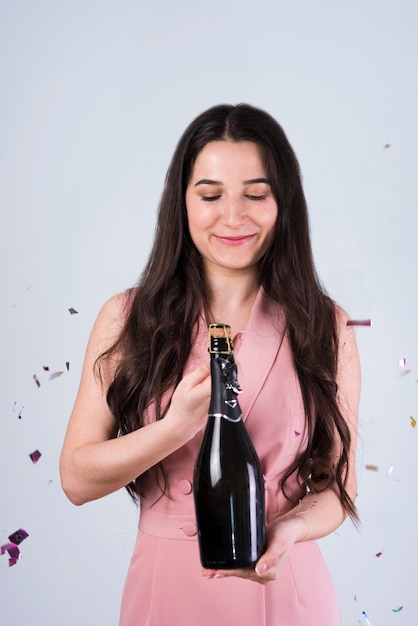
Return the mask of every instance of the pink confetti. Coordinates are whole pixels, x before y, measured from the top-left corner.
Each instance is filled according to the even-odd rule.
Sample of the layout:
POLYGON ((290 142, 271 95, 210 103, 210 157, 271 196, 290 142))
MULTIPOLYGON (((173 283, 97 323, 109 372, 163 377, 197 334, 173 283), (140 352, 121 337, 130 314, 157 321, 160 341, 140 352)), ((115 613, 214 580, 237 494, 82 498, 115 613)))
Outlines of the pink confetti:
POLYGON ((29 456, 34 464, 36 464, 40 458, 41 456, 41 454, 39 450, 36 450, 30 454, 29 455, 29 456))
POLYGON ((370 319, 366 319, 364 320, 349 320, 347 321, 347 325, 348 327, 353 326, 368 326, 368 327, 372 326, 372 320, 370 319))
POLYGON ((37 376, 36 375, 35 373, 33 376, 33 378, 37 386, 40 387, 41 385, 41 384, 37 376))
POLYGON ((72 307, 71 307, 67 310, 69 311, 71 315, 78 314, 78 311, 76 310, 72 307))
POLYGON ((296 437, 300 436, 301 434, 301 433, 295 430, 294 432, 296 437))
POLYGON ((378 558, 382 556, 383 552, 379 552, 374 555, 378 558))
POLYGON ((55 378, 59 377, 64 374, 64 371, 55 371, 57 372, 53 372, 49 377, 49 380, 55 379, 55 378))
POLYGON ((0 554, 3 555, 7 551, 9 555, 9 567, 10 567, 16 564, 17 562, 21 557, 20 551, 16 544, 12 543, 8 543, 1 546, 0 547, 0 554))

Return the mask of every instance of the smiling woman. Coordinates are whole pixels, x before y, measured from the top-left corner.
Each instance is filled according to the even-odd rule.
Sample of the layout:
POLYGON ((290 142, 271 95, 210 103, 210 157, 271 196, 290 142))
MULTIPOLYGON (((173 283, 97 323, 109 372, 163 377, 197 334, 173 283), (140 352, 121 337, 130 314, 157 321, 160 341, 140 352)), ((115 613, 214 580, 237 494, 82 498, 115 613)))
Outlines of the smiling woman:
POLYGON ((206 276, 209 281, 209 287, 214 288, 215 277, 211 278, 213 272, 217 269, 224 269, 224 274, 232 278, 238 274, 245 273, 250 282, 255 285, 257 264, 271 246, 277 217, 277 204, 268 181, 260 150, 256 144, 246 141, 234 142, 229 140, 209 142, 202 150, 196 159, 186 192, 186 204, 189 230, 193 242, 201 255, 206 276))
POLYGON ((138 537, 126 581, 119 626, 168 626, 228 624, 278 626, 338 626, 340 622, 335 590, 315 540, 336 529, 348 514, 356 520, 355 452, 359 393, 359 366, 353 327, 347 327, 347 314, 324 293, 316 274, 311 251, 307 210, 296 157, 280 126, 268 113, 247 105, 220 105, 202 113, 191 123, 179 141, 170 166, 160 206, 155 240, 148 263, 136 288, 114 297, 102 307, 88 345, 81 381, 61 455, 62 484, 70 500, 78 505, 124 487, 141 504, 138 537), (216 571, 202 569, 199 559, 193 498, 193 471, 207 418, 211 386, 207 349, 207 324, 227 323, 235 339, 243 394, 239 397, 245 423, 261 462, 265 481, 267 547, 254 568, 216 571))

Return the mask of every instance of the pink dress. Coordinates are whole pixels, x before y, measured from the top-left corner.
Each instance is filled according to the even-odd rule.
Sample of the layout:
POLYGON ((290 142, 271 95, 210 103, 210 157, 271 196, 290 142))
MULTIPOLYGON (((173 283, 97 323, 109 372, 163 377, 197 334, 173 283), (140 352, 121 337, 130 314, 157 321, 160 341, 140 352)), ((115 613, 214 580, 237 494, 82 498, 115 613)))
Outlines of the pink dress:
MULTIPOLYGON (((239 578, 206 579, 202 576, 197 541, 192 486, 194 464, 202 437, 201 433, 163 462, 168 482, 168 493, 157 501, 161 491, 154 489, 141 503, 138 537, 127 576, 122 600, 120 626, 337 626, 341 624, 335 590, 328 570, 316 543, 312 540, 295 544, 278 579, 265 586, 239 578)), ((302 398, 280 309, 260 289, 247 328, 235 340, 235 351, 241 388, 240 403, 246 425, 261 460, 266 483, 266 510, 268 518, 276 517, 292 507, 279 488, 280 479, 289 464, 306 444, 304 432, 305 420, 302 398)), ((189 372, 208 359, 206 325, 202 323, 187 366, 189 372)), ((295 479, 288 481, 289 494, 295 502, 303 495, 295 479)))

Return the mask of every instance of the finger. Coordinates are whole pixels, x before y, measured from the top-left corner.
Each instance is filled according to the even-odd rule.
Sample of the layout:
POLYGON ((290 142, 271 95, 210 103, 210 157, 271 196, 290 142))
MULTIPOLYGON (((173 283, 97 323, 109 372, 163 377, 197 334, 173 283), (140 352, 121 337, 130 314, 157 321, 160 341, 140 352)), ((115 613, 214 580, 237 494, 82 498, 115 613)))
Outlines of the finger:
POLYGON ((210 579, 214 578, 239 577, 247 579, 256 579, 257 577, 256 573, 254 569, 246 568, 241 569, 225 570, 211 570, 203 569, 201 574, 205 577, 210 579))
POLYGON ((197 386, 206 380, 210 375, 210 369, 208 365, 204 363, 184 377, 183 381, 184 380, 190 388, 197 386))

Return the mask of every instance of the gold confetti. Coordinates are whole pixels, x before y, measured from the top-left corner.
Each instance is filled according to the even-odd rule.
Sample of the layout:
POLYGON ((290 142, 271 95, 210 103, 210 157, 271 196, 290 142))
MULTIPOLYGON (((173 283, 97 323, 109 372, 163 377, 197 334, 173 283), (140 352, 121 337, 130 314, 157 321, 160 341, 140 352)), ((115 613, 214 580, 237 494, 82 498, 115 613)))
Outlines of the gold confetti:
POLYGON ((411 416, 410 418, 411 422, 411 426, 414 428, 415 428, 417 423, 415 419, 411 416))
POLYGON ((365 468, 370 471, 378 471, 378 466, 376 465, 370 464, 366 464, 365 468))
POLYGON ((59 377, 64 374, 64 371, 58 371, 51 373, 50 377, 49 375, 49 380, 59 377))

